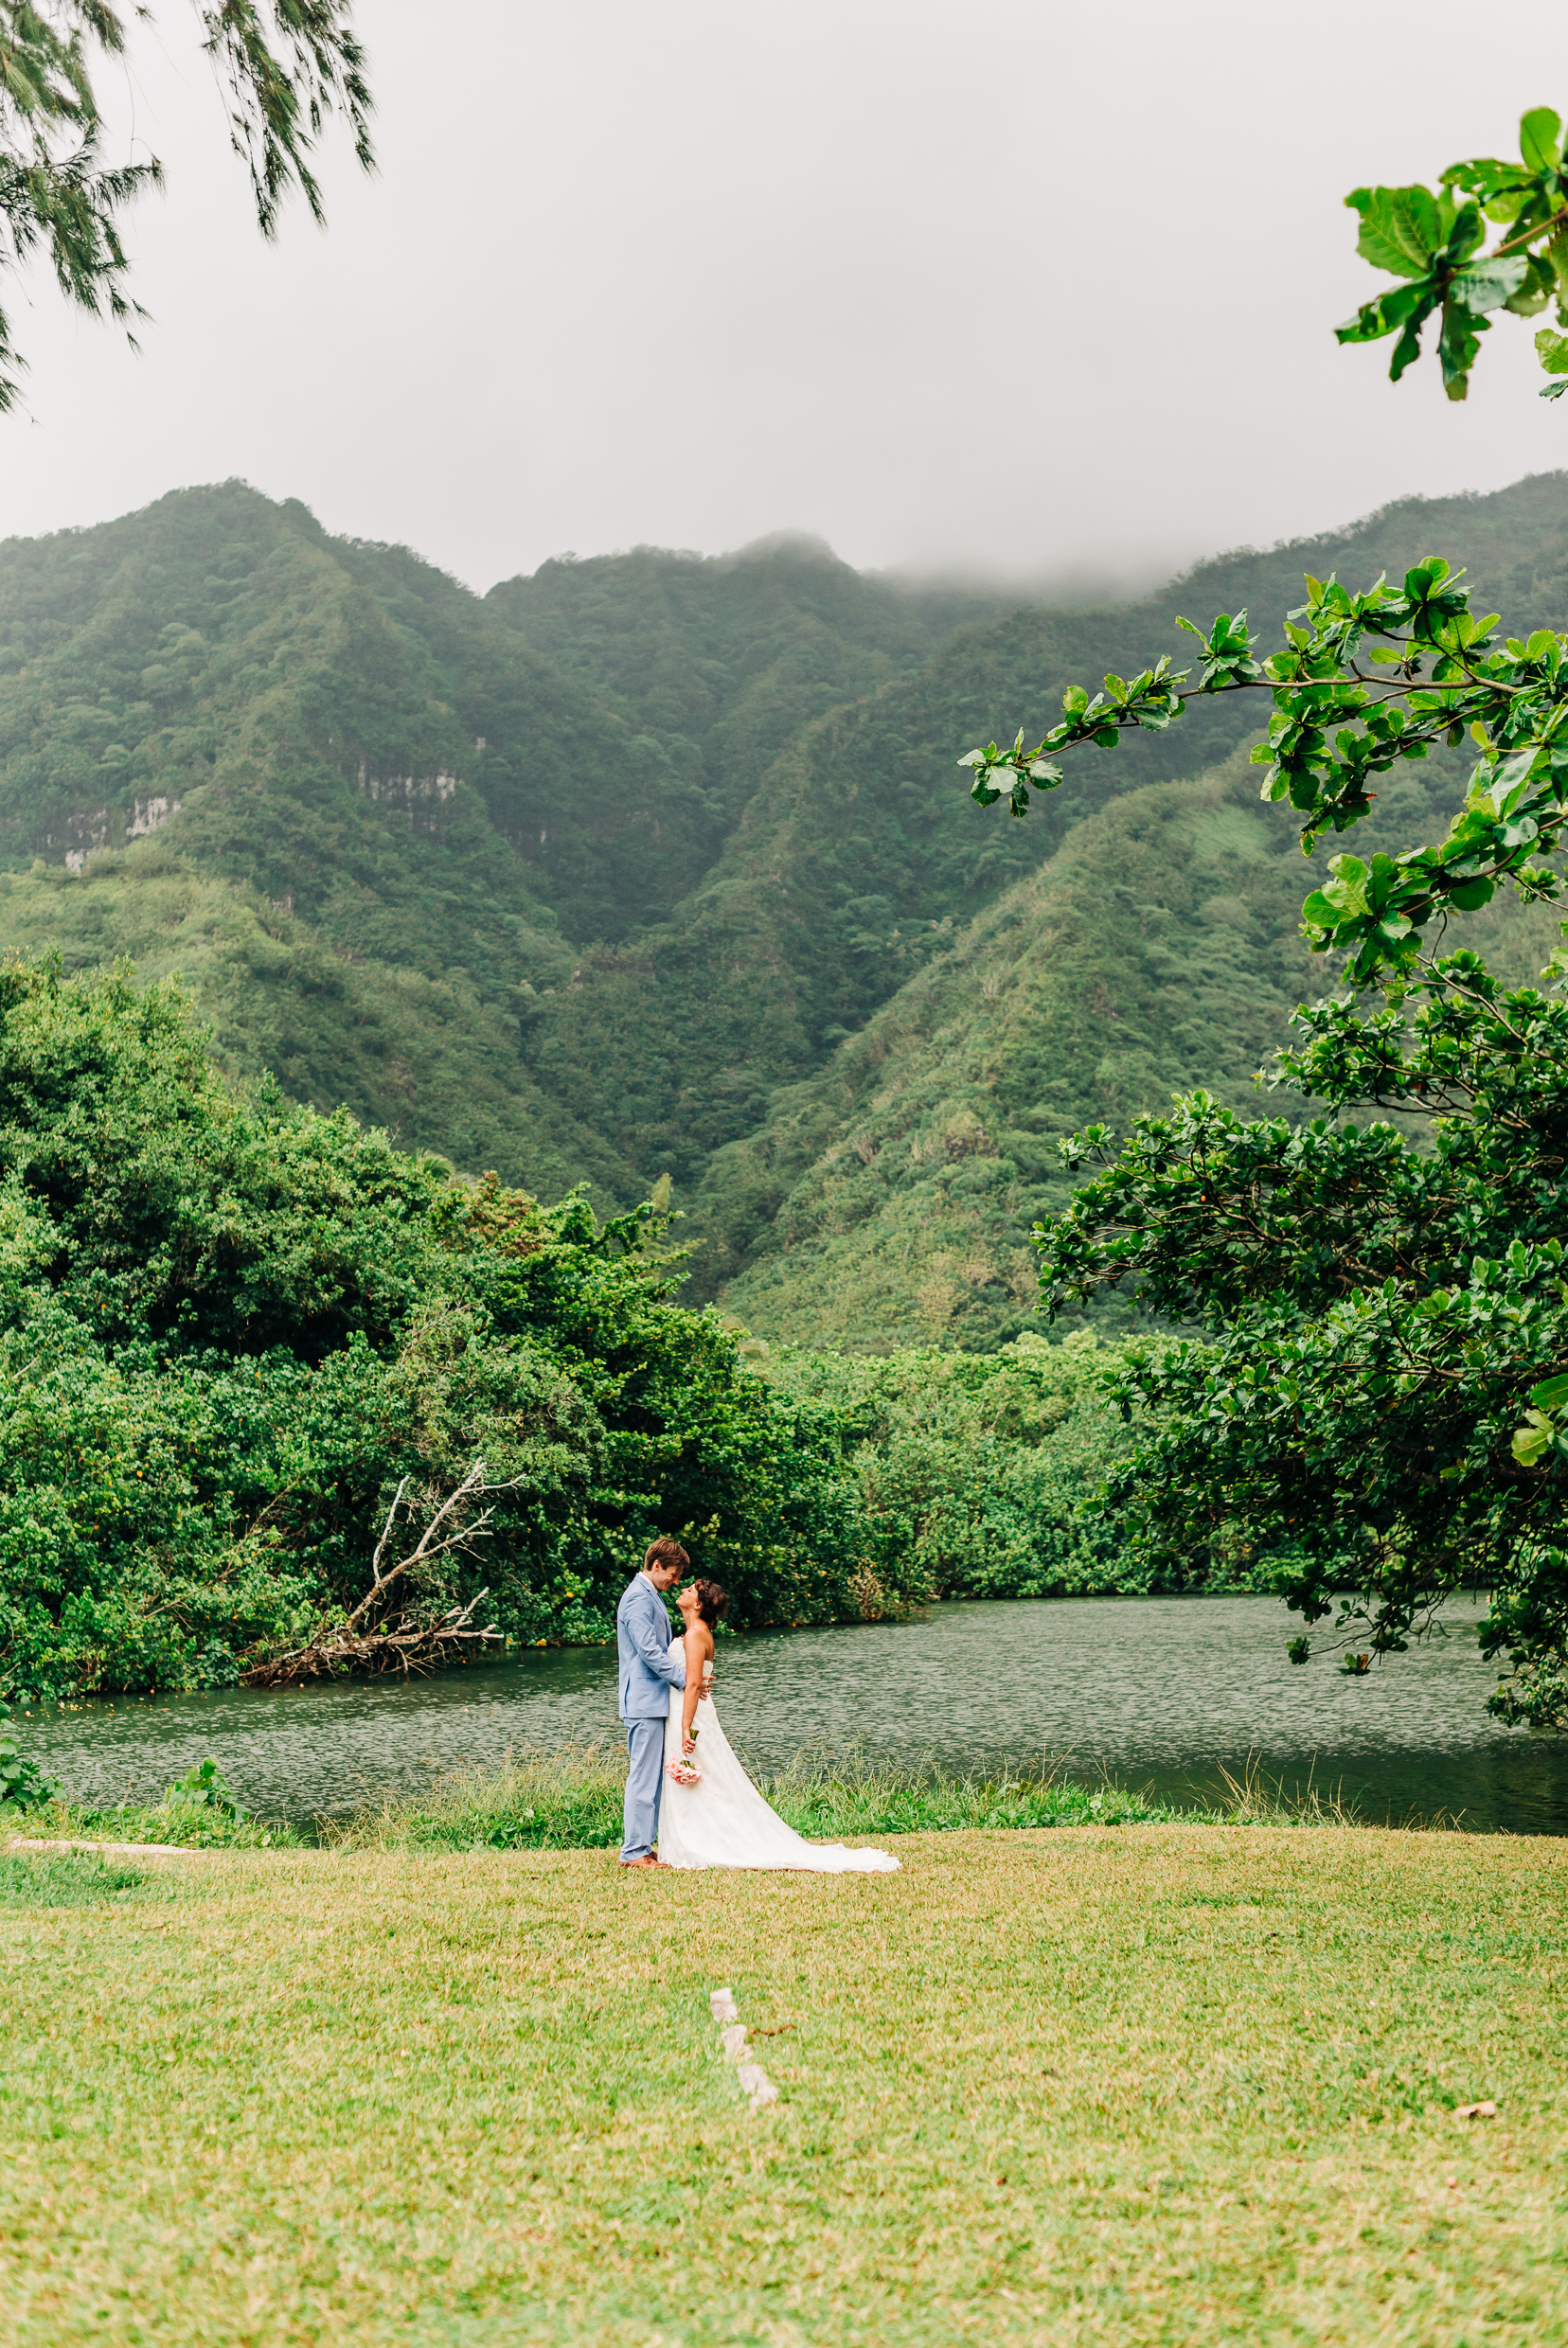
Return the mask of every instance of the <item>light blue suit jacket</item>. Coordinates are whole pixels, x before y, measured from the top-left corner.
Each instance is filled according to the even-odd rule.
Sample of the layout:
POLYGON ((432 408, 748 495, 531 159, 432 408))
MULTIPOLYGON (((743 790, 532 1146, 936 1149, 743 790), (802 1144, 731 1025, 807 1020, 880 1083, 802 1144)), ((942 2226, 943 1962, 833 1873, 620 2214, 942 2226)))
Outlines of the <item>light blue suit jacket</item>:
POLYGON ((619 1715, 623 1719, 666 1718, 669 1713, 669 1687, 686 1688, 685 1650, 671 1645, 672 1633, 664 1601, 645 1574, 636 1574, 619 1601, 616 1619, 619 1675, 619 1715))

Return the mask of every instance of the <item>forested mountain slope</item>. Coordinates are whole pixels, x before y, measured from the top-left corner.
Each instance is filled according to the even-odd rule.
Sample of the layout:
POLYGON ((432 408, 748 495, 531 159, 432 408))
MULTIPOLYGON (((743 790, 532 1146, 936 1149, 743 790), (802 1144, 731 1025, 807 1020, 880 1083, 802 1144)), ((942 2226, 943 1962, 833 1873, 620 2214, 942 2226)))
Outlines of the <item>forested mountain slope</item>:
MULTIPOLYGON (((1506 616, 1568 620, 1568 476, 1551 475, 1485 499, 1412 500, 1324 540, 1212 561, 1145 603, 1083 614, 1029 608, 962 631, 910 676, 807 727, 777 758, 712 870, 667 921, 583 957, 578 981, 542 1026, 536 1063, 579 1121, 597 1113, 629 1159, 670 1169, 684 1193, 711 1155, 757 1125, 769 1089, 806 1078, 927 963, 950 951, 959 928, 1055 851, 1073 824, 1126 789, 1207 772, 1237 749, 1259 716, 1246 695, 1196 706, 1168 735, 1131 739, 1117 754, 1084 757, 1065 787, 1039 802, 1026 824, 972 807, 952 761, 971 743, 1052 722, 1065 684, 1134 669, 1186 644, 1175 617, 1248 607, 1269 635, 1301 597, 1303 570, 1375 578, 1434 546, 1470 564, 1506 616)), ((1449 775, 1413 767, 1388 795, 1417 824, 1453 789, 1459 761, 1449 775)))
POLYGON ((1239 755, 1198 782, 1145 786, 1076 827, 1054 856, 961 930, 949 952, 901 988, 818 1076, 781 1092, 760 1130, 715 1155, 697 1202, 697 1219, 722 1276, 748 1264, 725 1290, 725 1304, 757 1334, 841 1345, 949 1343, 986 1347, 1017 1334, 1035 1307, 1032 1223, 1066 1198, 1055 1142, 1096 1118, 1117 1122, 1199 1084, 1245 1113, 1256 1104, 1255 1077, 1312 975, 1298 926, 1302 859, 1291 827, 1258 805, 1254 772, 1239 755), (1201 900, 1182 881, 1201 858, 1208 879, 1201 900))
POLYGON ((562 868, 555 846, 542 854, 573 935, 623 936, 696 887, 782 752, 811 720, 912 673, 960 628, 1007 611, 1016 598, 994 589, 899 587, 858 574, 816 540, 784 537, 712 560, 650 548, 594 560, 560 559, 492 589, 485 601, 541 654, 662 748, 705 819, 688 834, 680 886, 645 875, 612 892, 600 862, 579 885, 598 892, 591 908, 561 903, 562 868))
POLYGON ((360 1113, 463 1160, 524 1161, 543 1188, 589 1167, 608 1185, 625 1171, 526 1082, 520 1056, 519 992, 569 973, 569 948, 524 858, 498 832, 468 777, 482 730, 536 745, 540 795, 567 790, 574 770, 615 764, 627 729, 485 617, 477 600, 410 558, 363 558, 330 542, 307 513, 235 486, 178 495, 122 522, 0 552, 0 840, 8 864, 33 869, 11 880, 0 922, 8 945, 58 940, 72 965, 132 952, 150 973, 173 966, 192 974, 224 1058, 242 1074, 269 1069, 295 1095, 321 1103, 347 1098, 360 1113), (355 574, 369 566, 412 585, 398 605, 355 574))
MULTIPOLYGON (((1568 476, 1549 475, 1489 497, 1406 503, 1313 543, 1221 558, 1139 604, 1089 613, 1010 607, 995 591, 903 587, 858 575, 811 542, 783 541, 715 561, 653 550, 545 566, 478 597, 406 551, 330 539, 297 503, 276 505, 239 484, 178 493, 117 523, 0 549, 0 946, 58 946, 70 968, 130 953, 147 976, 186 971, 230 1068, 390 1128, 400 1140, 551 1195, 582 1178, 605 1212, 670 1173, 698 1249, 693 1285, 779 1333, 880 1344, 901 1333, 994 1343, 1027 1303, 1023 1234, 1051 1189, 1051 1136, 1090 1116, 1122 1118, 1184 1083, 1243 1087, 1308 978, 1293 924, 1306 876, 1288 826, 1227 763, 1256 716, 1246 696, 1201 706, 1169 734, 1090 757, 1021 825, 971 806, 953 760, 974 741, 1051 721, 1063 685, 1182 649, 1174 619, 1246 605, 1270 635, 1310 570, 1365 579, 1434 550, 1465 563, 1511 624, 1568 623, 1568 476), (1202 960, 1189 898, 1191 823, 1214 819, 1235 839, 1233 951, 1202 960)), ((1390 839, 1431 828, 1453 778, 1410 768, 1384 797, 1390 839)))
MULTIPOLYGON (((0 942, 27 950, 55 941, 72 967, 131 953, 148 976, 180 969, 193 980, 226 1062, 322 1106, 336 1102, 467 1166, 490 1165, 547 1194, 588 1178, 602 1206, 628 1202, 652 1178, 602 1132, 603 1117, 575 1118, 549 1082, 549 998, 571 987, 579 947, 666 914, 715 857, 738 809, 704 783, 704 744, 605 694, 581 661, 571 673, 537 650, 490 604, 403 550, 330 540, 305 509, 233 485, 174 495, 122 522, 0 549, 0 857, 12 868, 0 915, 0 942)), ((857 689, 931 640, 935 623, 914 602, 900 635, 898 596, 824 557, 787 549, 745 566, 742 589, 768 601, 776 635, 828 578, 845 637, 857 593, 877 621, 857 689)), ((769 687, 775 723, 807 723, 825 690, 800 659, 769 687)), ((798 628, 821 649, 835 639, 811 612, 798 628)), ((703 567, 668 556, 643 563, 681 574, 703 567)), ((722 722, 736 693, 713 697, 722 722)))

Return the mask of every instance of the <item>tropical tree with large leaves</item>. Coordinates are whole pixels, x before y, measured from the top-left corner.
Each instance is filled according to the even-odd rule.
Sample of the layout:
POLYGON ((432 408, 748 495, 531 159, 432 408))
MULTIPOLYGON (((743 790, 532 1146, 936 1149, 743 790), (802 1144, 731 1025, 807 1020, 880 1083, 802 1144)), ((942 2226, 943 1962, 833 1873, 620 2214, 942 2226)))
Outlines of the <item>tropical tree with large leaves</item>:
MULTIPOLYGON (((1130 1282, 1164 1328, 1117 1365, 1110 1389, 1142 1437, 1110 1492, 1156 1558, 1279 1590, 1310 1625, 1333 1617, 1351 1669, 1404 1646, 1465 1584, 1490 1591, 1482 1645, 1509 1666, 1491 1706, 1506 1718, 1568 1728, 1568 950, 1559 949, 1538 988, 1503 989, 1473 952, 1448 951, 1447 925, 1507 886, 1532 900, 1560 900, 1568 836, 1568 636, 1547 628, 1506 637, 1438 557, 1363 588, 1313 578, 1267 654, 1241 613, 1199 629, 1190 666, 1162 656, 1138 675, 1066 691, 1060 720, 1040 740, 970 751, 972 798, 1022 817, 1077 753, 1112 750, 1130 731, 1175 725, 1194 699, 1220 692, 1258 696, 1263 800, 1292 807, 1308 853, 1364 823, 1390 771, 1469 741, 1475 764, 1446 836, 1395 854, 1337 851, 1302 908, 1306 936, 1330 961, 1335 989, 1297 1013, 1298 1037, 1265 1079, 1294 1093, 1297 1114, 1244 1122, 1199 1093, 1117 1137, 1098 1127, 1062 1145, 1067 1163, 1090 1175, 1062 1217, 1038 1229, 1046 1312, 1130 1282)), ((1522 123, 1522 162, 1454 165, 1439 187, 1358 190, 1362 252, 1405 282, 1362 311, 1342 341, 1399 333, 1394 377, 1417 355, 1422 324, 1438 318, 1438 357, 1451 396, 1461 397, 1489 311, 1568 308, 1568 184, 1558 116, 1537 108, 1522 123), (1507 233, 1483 256, 1484 218, 1507 233)), ((1568 337, 1545 331, 1542 363, 1568 383, 1568 337)))
MULTIPOLYGON (((13 270, 38 250, 46 254, 62 295, 91 313, 129 324, 145 314, 128 291, 129 264, 120 228, 136 197, 165 178, 159 158, 108 162, 98 80, 106 62, 126 54, 129 29, 150 29, 154 11, 147 5, 116 8, 109 0, 0 0, 0 270, 13 270)), ((311 158, 331 116, 345 118, 361 166, 371 168, 370 102, 363 50, 351 26, 351 0, 194 0, 200 39, 227 99, 231 145, 248 168, 258 225, 265 236, 276 234, 282 201, 295 187, 319 222, 324 202, 311 158)), ((24 363, 13 343, 8 312, 0 306, 0 413, 15 404, 24 363)))

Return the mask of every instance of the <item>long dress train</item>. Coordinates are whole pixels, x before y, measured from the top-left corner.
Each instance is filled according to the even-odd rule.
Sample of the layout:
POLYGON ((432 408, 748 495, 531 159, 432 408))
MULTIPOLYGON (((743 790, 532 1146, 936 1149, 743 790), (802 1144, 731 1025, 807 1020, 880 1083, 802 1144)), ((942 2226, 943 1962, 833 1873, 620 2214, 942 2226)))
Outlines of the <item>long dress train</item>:
MULTIPOLYGON (((898 1872, 901 1862, 883 1851, 809 1842, 788 1826, 755 1788, 722 1731, 712 1698, 704 1698, 697 1708, 697 1761, 702 1773, 696 1786, 682 1786, 666 1775, 661 1797, 658 1856, 665 1863, 679 1868, 784 1869, 839 1874, 898 1872)), ((679 1758, 681 1744, 681 1701, 677 1691, 666 1723, 665 1762, 679 1758)))

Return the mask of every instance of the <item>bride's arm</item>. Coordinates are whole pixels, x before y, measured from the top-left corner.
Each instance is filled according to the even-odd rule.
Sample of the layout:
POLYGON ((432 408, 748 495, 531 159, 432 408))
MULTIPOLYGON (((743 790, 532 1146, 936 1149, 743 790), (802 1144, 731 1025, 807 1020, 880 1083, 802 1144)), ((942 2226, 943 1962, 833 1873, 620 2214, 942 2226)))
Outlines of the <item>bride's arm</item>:
POLYGON ((703 1681, 702 1631, 696 1628, 685 1632, 684 1641, 686 1667, 686 1684, 682 1709, 682 1751, 689 1750, 697 1706, 702 1694, 703 1681))

